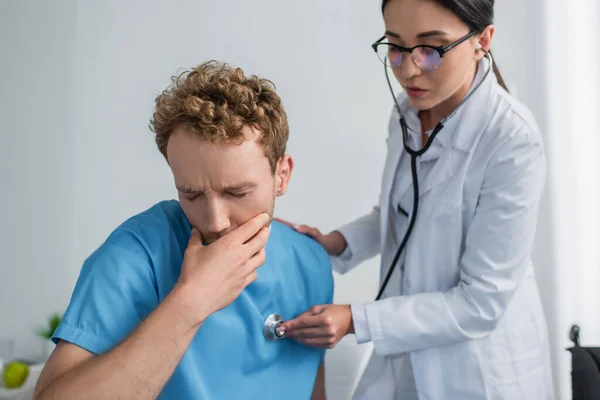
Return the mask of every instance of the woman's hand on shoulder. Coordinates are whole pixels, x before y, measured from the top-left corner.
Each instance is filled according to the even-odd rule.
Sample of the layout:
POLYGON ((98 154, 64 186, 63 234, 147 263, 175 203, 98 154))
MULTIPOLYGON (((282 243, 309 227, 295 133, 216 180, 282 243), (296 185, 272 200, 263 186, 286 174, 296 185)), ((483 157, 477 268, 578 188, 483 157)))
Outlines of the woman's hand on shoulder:
POLYGON ((343 235, 339 231, 334 231, 328 234, 322 234, 318 228, 300 224, 294 224, 288 221, 278 218, 274 218, 274 220, 279 222, 292 228, 298 232, 306 235, 312 238, 322 245, 329 255, 338 256, 346 249, 347 243, 343 235))

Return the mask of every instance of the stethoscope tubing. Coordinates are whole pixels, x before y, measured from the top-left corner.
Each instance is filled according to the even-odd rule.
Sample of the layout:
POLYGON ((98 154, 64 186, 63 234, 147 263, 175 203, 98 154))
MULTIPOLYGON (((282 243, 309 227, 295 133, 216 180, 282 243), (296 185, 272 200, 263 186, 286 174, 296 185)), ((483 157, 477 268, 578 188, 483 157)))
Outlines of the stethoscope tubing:
POLYGON ((380 300, 388 284, 397 263, 408 242, 416 221, 419 203, 419 185, 417 173, 417 158, 425 153, 430 147, 435 138, 443 128, 445 123, 456 114, 456 113, 465 103, 482 85, 492 70, 494 61, 490 53, 482 48, 490 62, 487 70, 483 78, 474 89, 470 91, 454 110, 451 114, 446 117, 436 125, 424 147, 419 150, 415 150, 410 147, 408 143, 408 127, 404 116, 399 105, 391 84, 388 73, 388 67, 384 65, 386 79, 400 117, 399 122, 402 130, 403 144, 404 149, 411 156, 411 171, 413 187, 413 205, 407 230, 398 248, 376 297, 375 301, 380 300))

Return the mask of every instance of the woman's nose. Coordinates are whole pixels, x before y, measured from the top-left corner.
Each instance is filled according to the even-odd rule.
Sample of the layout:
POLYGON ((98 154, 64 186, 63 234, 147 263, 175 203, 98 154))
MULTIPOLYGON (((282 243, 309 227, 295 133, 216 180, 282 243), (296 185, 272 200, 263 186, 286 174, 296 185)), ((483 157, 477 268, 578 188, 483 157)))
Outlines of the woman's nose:
POLYGON ((422 71, 416 64, 410 53, 403 53, 403 56, 400 65, 394 69, 395 74, 398 79, 403 80, 409 80, 413 78, 422 74, 422 71))

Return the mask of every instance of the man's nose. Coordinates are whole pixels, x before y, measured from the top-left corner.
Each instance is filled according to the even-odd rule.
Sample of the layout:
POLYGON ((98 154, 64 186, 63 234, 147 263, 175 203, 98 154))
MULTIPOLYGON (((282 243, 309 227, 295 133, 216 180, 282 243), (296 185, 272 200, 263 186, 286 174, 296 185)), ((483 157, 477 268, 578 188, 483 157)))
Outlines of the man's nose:
POLYGON ((231 224, 229 216, 227 209, 223 203, 218 199, 212 199, 208 201, 207 217, 208 221, 207 228, 211 233, 218 234, 225 231, 230 228, 231 224))

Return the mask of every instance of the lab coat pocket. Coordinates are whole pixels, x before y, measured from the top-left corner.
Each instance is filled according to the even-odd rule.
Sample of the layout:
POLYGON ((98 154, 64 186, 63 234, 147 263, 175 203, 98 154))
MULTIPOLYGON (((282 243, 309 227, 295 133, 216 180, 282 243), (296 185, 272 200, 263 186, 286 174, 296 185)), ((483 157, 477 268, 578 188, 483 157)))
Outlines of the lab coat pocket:
POLYGON ((489 375, 491 399, 525 398, 541 399, 540 394, 544 392, 544 379, 545 367, 543 350, 539 341, 539 335, 538 328, 533 319, 517 327, 497 329, 487 339, 487 354, 484 359, 489 375))
POLYGON ((535 281, 531 278, 524 280, 515 292, 509 305, 494 331, 487 336, 477 340, 482 370, 485 374, 490 399, 536 399, 544 400, 553 399, 552 379, 549 361, 548 344, 545 322, 541 313, 535 281))

